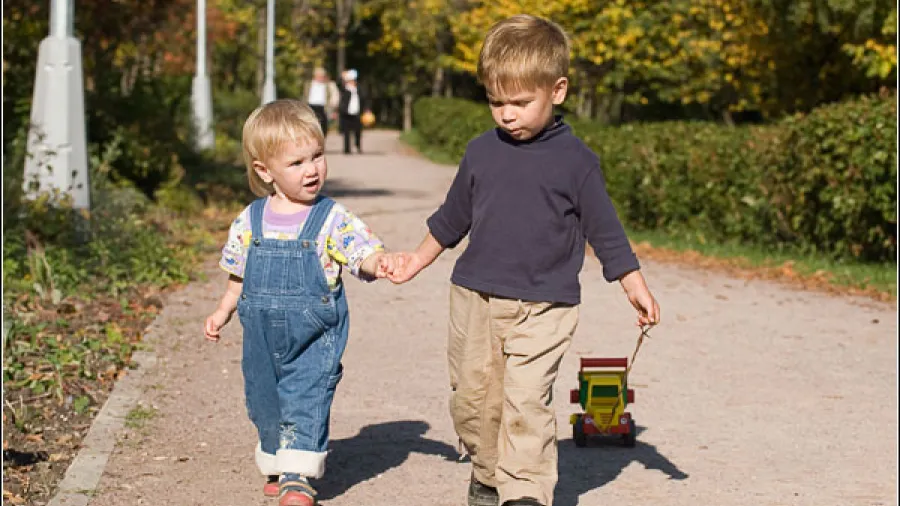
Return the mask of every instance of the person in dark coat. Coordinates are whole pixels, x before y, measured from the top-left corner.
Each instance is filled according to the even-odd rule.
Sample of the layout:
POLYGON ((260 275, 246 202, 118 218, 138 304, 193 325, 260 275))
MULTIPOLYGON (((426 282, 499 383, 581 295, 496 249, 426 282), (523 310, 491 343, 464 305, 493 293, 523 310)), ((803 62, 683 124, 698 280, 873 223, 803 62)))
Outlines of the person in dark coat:
POLYGON ((358 76, 356 69, 351 69, 344 72, 340 90, 340 99, 338 107, 339 115, 339 128, 344 137, 344 154, 351 154, 351 137, 353 135, 357 152, 362 154, 361 143, 362 126, 360 118, 361 114, 369 110, 368 98, 362 90, 358 88, 357 80, 358 76))

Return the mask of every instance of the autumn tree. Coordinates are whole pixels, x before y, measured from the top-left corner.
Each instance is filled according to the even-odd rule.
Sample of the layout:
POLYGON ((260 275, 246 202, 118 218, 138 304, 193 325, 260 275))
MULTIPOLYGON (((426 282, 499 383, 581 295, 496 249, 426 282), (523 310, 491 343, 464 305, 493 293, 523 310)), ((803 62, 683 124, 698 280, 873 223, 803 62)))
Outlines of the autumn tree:
POLYGON ((447 53, 450 48, 449 27, 450 2, 446 0, 418 0, 403 2, 388 0, 375 0, 367 3, 362 10, 364 16, 379 20, 379 35, 368 43, 368 53, 374 57, 388 58, 392 71, 388 76, 380 75, 398 83, 403 105, 402 120, 403 130, 409 130, 412 125, 412 104, 414 97, 425 93, 430 86, 433 94, 441 88, 444 68, 447 64, 447 53))

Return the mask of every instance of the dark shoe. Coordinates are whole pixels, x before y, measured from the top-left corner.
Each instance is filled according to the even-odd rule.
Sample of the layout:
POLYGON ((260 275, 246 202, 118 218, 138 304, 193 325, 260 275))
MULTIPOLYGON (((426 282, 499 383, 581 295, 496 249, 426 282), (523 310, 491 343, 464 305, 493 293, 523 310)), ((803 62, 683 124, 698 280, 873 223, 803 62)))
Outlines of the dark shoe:
POLYGON ((496 488, 485 485, 476 480, 474 477, 471 477, 468 492, 468 506, 498 506, 499 502, 499 496, 496 488))
POLYGON ((504 506, 544 506, 535 499, 531 498, 521 498, 504 502, 504 506))

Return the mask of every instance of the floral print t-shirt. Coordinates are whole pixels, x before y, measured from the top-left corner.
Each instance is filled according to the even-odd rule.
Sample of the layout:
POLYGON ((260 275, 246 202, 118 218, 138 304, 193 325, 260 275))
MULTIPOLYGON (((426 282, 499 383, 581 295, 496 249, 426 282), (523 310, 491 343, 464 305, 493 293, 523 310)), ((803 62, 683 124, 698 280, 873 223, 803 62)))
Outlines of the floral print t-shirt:
MULTIPOLYGON (((317 250, 329 287, 334 290, 339 284, 342 266, 346 266, 353 275, 366 281, 370 281, 360 270, 361 263, 372 253, 384 250, 383 242, 373 234, 370 228, 342 205, 335 202, 324 223, 317 237, 317 250)), ((231 274, 243 278, 248 249, 252 238, 252 229, 250 221, 250 205, 240 213, 231 225, 228 239, 222 251, 222 257, 219 264, 222 269, 231 274)), ((281 214, 271 211, 267 200, 263 216, 262 230, 265 238, 281 240, 291 240, 296 239, 310 213, 310 209, 291 214, 281 214)))

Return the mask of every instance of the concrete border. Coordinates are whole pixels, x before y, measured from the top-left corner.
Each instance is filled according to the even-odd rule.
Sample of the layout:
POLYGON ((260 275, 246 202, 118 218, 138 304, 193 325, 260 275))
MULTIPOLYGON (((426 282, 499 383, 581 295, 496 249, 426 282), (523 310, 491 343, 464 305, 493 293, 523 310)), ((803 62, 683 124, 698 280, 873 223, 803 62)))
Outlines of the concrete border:
MULTIPOLYGON (((157 364, 157 354, 152 351, 135 351, 130 359, 134 369, 128 369, 126 375, 116 383, 109 397, 101 410, 94 419, 78 453, 68 468, 55 493, 47 506, 87 506, 91 501, 103 474, 110 455, 115 447, 118 435, 130 410, 136 405, 141 395, 141 385, 145 372, 157 364)), ((148 338, 149 327, 142 342, 154 341, 148 338)))

